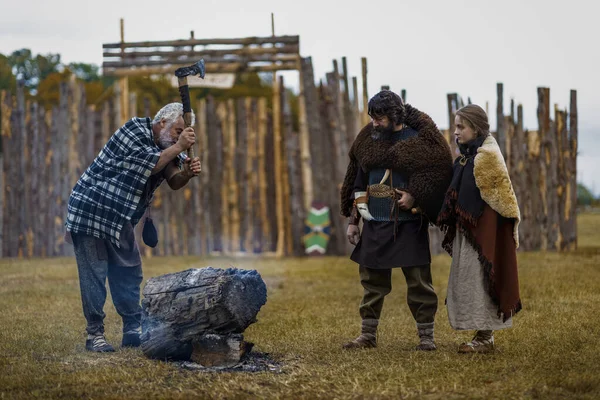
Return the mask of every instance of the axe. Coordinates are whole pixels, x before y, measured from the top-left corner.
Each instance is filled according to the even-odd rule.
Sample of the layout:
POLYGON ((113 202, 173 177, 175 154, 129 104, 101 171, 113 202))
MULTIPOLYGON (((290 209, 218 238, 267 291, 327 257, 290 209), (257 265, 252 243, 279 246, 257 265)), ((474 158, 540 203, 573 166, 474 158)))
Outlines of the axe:
MULTIPOLYGON (((204 80, 205 72, 205 67, 204 60, 202 59, 190 66, 178 68, 175 72, 175 75, 178 79, 179 92, 183 106, 183 116, 185 127, 191 126, 191 105, 189 93, 189 87, 187 81, 187 77, 197 75, 204 80)), ((187 151, 188 157, 193 160, 194 157, 194 151, 192 146, 187 151)))

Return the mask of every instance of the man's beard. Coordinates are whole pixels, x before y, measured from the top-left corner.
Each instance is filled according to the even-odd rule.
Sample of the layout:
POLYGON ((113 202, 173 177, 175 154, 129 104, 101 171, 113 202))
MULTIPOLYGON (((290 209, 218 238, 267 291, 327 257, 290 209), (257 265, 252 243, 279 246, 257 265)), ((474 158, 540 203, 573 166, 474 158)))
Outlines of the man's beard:
POLYGON ((169 132, 170 128, 171 127, 166 127, 160 131, 158 141, 158 145, 163 151, 174 144, 169 132))
POLYGON ((390 139, 393 134, 395 131, 395 125, 391 122, 389 122, 387 126, 378 126, 374 128, 373 139, 377 140, 381 139, 383 140, 390 139))

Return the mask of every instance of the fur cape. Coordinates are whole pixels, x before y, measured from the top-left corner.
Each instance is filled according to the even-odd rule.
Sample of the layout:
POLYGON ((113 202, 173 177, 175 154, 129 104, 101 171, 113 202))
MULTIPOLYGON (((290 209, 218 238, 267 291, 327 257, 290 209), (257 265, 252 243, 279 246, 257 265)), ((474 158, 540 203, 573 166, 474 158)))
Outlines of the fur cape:
POLYGON ((376 167, 391 168, 400 171, 408 177, 408 186, 406 190, 415 198, 415 205, 420 207, 431 222, 435 222, 443 202, 445 193, 450 183, 452 176, 452 159, 449 145, 431 118, 426 114, 406 103, 406 116, 404 124, 417 131, 419 135, 391 144, 382 140, 376 140, 371 137, 374 132, 372 123, 367 124, 358 135, 351 148, 349 154, 350 160, 341 191, 341 215, 350 217, 353 205, 352 192, 355 179, 359 168, 367 171, 376 167))
POLYGON ((496 141, 492 135, 488 135, 474 159, 474 175, 476 184, 480 191, 482 199, 495 211, 503 217, 515 220, 513 232, 513 236, 517 249, 519 246, 519 241, 518 228, 520 221, 520 212, 515 194, 503 156, 499 147, 496 141))

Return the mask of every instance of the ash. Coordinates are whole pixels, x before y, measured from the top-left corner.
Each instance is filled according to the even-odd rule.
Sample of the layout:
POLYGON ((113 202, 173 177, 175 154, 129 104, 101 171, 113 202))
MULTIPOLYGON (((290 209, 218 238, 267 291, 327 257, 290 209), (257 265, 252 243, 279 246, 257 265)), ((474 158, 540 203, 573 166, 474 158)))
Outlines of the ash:
POLYGON ((263 372, 282 373, 282 367, 281 363, 274 361, 268 353, 256 352, 250 352, 242 358, 242 360, 236 365, 232 367, 205 367, 197 363, 189 361, 181 361, 173 362, 173 364, 183 369, 201 372, 263 372))

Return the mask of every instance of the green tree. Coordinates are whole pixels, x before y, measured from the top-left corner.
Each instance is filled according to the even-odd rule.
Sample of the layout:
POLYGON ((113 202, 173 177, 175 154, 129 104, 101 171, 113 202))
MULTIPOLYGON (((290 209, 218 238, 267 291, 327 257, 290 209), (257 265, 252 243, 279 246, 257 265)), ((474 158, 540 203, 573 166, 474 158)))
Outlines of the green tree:
POLYGON ((578 182, 577 187, 577 201, 578 205, 591 205, 597 200, 593 194, 584 184, 578 182))
POLYGON ((101 80, 101 77, 99 73, 99 66, 92 64, 78 62, 76 63, 69 63, 68 67, 76 76, 79 79, 85 82, 96 82, 101 80))
POLYGON ((16 78, 12 71, 12 67, 7 56, 0 54, 0 90, 7 90, 14 93, 16 89, 16 78))
POLYGON ((61 72, 63 66, 60 61, 61 55, 50 53, 46 55, 39 54, 34 57, 30 49, 24 48, 13 52, 8 58, 9 62, 13 69, 13 72, 19 80, 23 80, 26 87, 35 92, 40 82, 53 72, 61 72))
POLYGON ((38 103, 48 109, 55 105, 58 105, 60 101, 60 83, 67 81, 72 74, 69 69, 65 69, 61 72, 55 72, 51 73, 39 82, 37 93, 35 97, 38 103))

